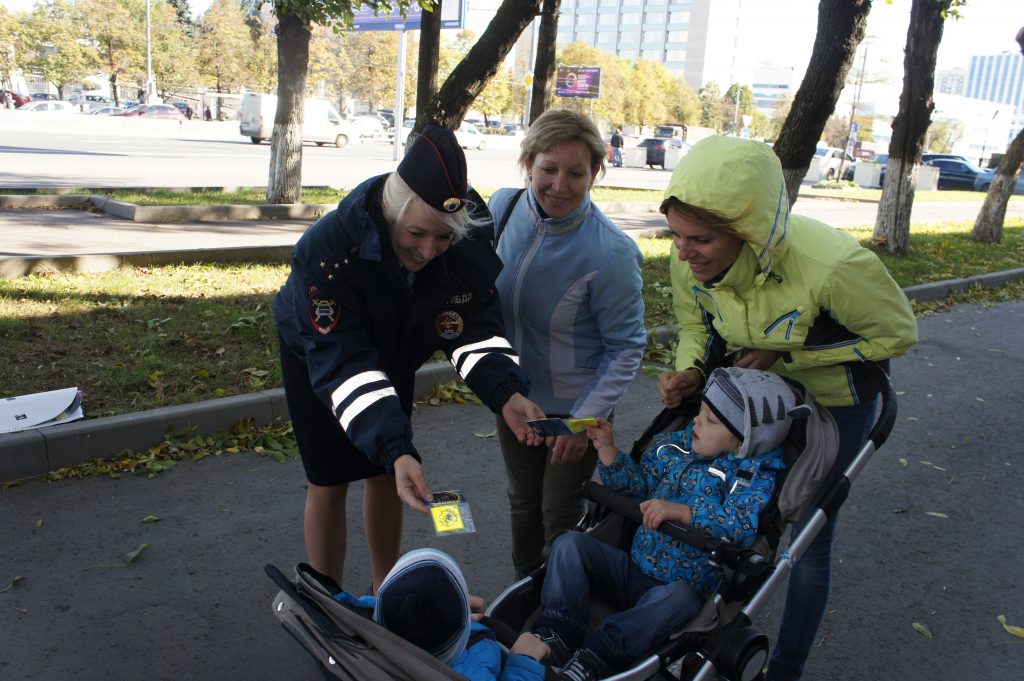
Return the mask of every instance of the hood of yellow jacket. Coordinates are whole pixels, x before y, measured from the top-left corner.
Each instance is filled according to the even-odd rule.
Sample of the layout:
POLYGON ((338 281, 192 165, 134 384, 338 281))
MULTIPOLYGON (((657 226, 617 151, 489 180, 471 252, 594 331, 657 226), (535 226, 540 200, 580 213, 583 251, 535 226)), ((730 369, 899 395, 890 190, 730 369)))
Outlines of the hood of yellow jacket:
POLYGON ((680 161, 674 170, 665 193, 665 198, 674 197, 687 204, 709 210, 733 220, 741 237, 746 243, 746 248, 718 285, 737 285, 752 275, 759 286, 783 258, 787 250, 790 210, 782 169, 778 158, 768 145, 753 140, 719 136, 712 136, 697 143, 680 161))

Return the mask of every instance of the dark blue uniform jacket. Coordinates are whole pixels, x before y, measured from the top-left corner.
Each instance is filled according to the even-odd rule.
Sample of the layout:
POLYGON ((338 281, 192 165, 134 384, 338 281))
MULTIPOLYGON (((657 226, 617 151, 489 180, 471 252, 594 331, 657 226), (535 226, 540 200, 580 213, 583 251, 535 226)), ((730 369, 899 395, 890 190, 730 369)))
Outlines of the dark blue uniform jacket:
POLYGON ((496 413, 515 391, 527 395, 529 383, 504 333, 499 301, 493 284, 502 264, 493 251, 491 225, 478 228, 426 265, 410 285, 395 253, 379 206, 384 175, 359 184, 336 208, 312 225, 296 243, 290 276, 274 300, 273 316, 284 344, 307 363, 312 390, 337 417, 350 443, 374 462, 392 472, 394 460, 406 452, 420 459, 412 443, 411 416, 415 371, 437 350, 443 351, 473 391, 496 413))

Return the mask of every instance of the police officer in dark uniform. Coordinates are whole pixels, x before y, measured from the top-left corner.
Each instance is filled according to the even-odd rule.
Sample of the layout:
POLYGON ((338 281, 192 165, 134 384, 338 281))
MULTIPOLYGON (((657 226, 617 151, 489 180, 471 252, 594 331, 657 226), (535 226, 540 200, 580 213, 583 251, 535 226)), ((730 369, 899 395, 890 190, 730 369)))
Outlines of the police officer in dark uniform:
POLYGON ((273 315, 279 333, 286 398, 309 485, 304 518, 306 548, 313 567, 342 583, 346 544, 346 499, 348 483, 365 479, 363 512, 375 590, 398 558, 402 523, 402 502, 425 514, 430 496, 410 427, 415 371, 438 350, 443 351, 472 390, 496 413, 500 412, 522 442, 541 443, 524 422, 544 415, 527 397, 529 383, 505 335, 494 281, 501 267, 492 245, 492 224, 482 200, 468 187, 465 156, 452 131, 427 125, 393 173, 372 178, 357 186, 336 208, 312 225, 296 243, 290 276, 274 300, 273 315))

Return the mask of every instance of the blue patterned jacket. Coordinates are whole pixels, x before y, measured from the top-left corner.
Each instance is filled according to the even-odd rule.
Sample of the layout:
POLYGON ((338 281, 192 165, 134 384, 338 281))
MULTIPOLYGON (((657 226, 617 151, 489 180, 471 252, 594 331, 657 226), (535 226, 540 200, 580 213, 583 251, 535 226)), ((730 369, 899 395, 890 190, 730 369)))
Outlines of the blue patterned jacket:
MULTIPOLYGON (((621 450, 612 466, 599 465, 600 480, 608 487, 639 502, 649 499, 661 499, 690 506, 693 510, 692 526, 700 529, 712 537, 748 547, 756 538, 760 513, 772 499, 777 474, 784 466, 781 447, 755 457, 736 459, 731 453, 711 459, 703 459, 690 452, 692 423, 685 430, 656 435, 637 463, 621 450)), ((632 558, 645 574, 666 582, 684 579, 701 593, 708 594, 716 588, 720 579, 720 572, 711 565, 707 554, 660 533, 641 526, 635 535, 631 551, 632 558)))

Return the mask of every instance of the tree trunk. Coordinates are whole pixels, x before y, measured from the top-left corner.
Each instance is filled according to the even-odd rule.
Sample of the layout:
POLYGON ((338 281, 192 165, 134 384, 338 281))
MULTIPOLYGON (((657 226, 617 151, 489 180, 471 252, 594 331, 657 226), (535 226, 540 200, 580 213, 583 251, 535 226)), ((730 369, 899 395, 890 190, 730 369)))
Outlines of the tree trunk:
POLYGON ((528 123, 532 124, 534 120, 551 107, 553 96, 553 84, 555 72, 556 44, 558 21, 561 0, 543 0, 542 18, 538 34, 538 43, 534 68, 531 101, 528 123))
POLYGON ((992 182, 971 234, 971 240, 988 243, 1000 243, 1003 235, 1003 225, 1008 201, 1015 187, 1017 174, 1024 162, 1024 129, 1022 129, 1011 143, 992 178, 992 182))
POLYGON ((821 0, 819 6, 817 30, 808 68, 774 146, 783 168, 790 205, 796 202, 799 187, 807 172, 816 147, 828 119, 833 113, 859 44, 864 37, 867 17, 871 8, 871 0, 821 0))
POLYGON ((472 103, 495 74, 521 34, 538 12, 541 0, 505 0, 499 7, 494 17, 480 38, 445 81, 436 95, 426 105, 417 107, 417 119, 410 139, 429 122, 441 127, 454 128, 464 117, 472 103))
MULTIPOLYGON (((416 103, 417 110, 421 108, 419 102, 430 102, 437 90, 437 75, 439 63, 440 31, 442 0, 437 0, 432 12, 425 11, 421 13, 421 29, 420 27, 416 103)), ((396 119, 395 130, 400 131, 404 116, 404 112, 395 112, 396 119)), ((450 2, 462 0, 447 0, 450 2)))
MULTIPOLYGON (((1017 174, 1024 162, 1024 129, 1022 129, 1010 144, 993 177, 992 182, 975 224, 971 237, 975 241, 989 243, 1000 243, 1002 239, 1003 226, 1007 204, 1015 186, 1017 174)), ((1024 26, 1017 32, 1016 39, 1024 55, 1024 26)))
POLYGON ((278 82, 278 100, 271 143, 271 154, 267 193, 267 201, 272 204, 301 203, 302 131, 305 87, 308 70, 309 45, 312 31, 298 17, 290 12, 280 14, 277 28, 278 82))
POLYGON ((904 61, 904 81, 899 111, 892 125, 893 132, 889 150, 889 157, 872 240, 893 255, 905 255, 909 245, 910 217, 922 149, 934 106, 933 93, 937 50, 943 34, 944 14, 954 0, 913 0, 904 61))

